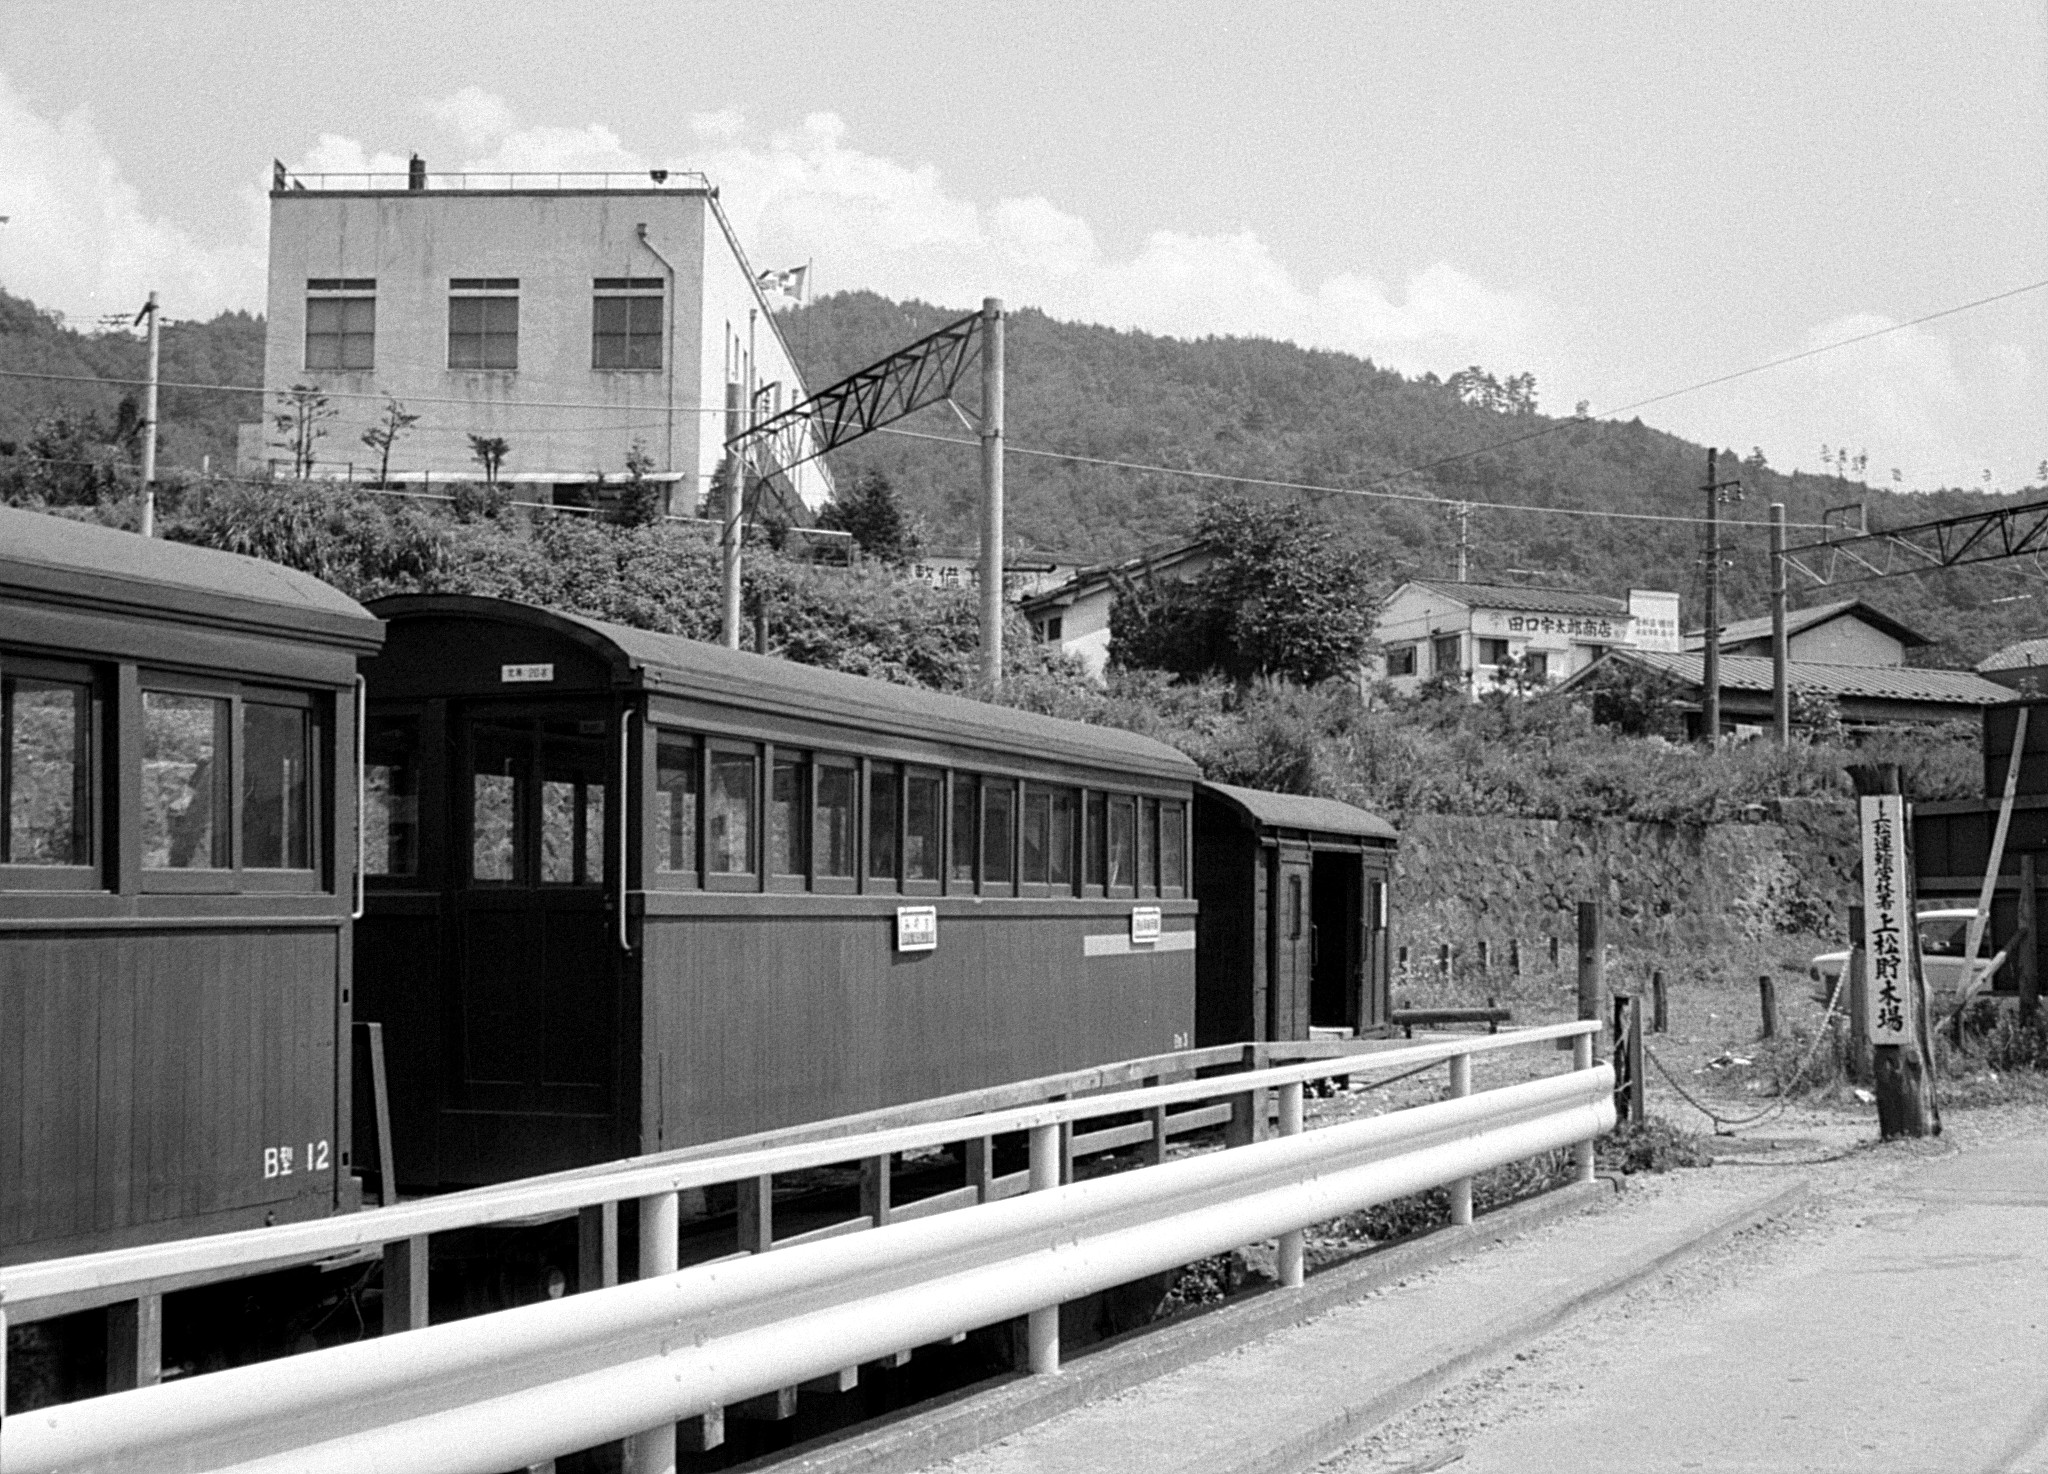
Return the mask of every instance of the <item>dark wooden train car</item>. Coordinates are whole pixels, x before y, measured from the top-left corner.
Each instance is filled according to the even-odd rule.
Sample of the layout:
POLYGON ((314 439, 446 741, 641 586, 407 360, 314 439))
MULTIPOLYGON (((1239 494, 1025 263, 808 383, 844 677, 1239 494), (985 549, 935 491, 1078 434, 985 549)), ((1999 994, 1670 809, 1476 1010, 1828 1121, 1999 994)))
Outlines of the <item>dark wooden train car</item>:
POLYGON ((1388 938, 1390 882, 1398 831, 1376 815, 1336 801, 1204 783, 1197 789, 1195 894, 1199 902, 1197 1043, 1204 1046, 1243 1041, 1308 1039, 1312 1027, 1364 1031, 1390 1021, 1388 938))
POLYGON ((351 1205, 347 1053, 354 860, 355 659, 377 648, 381 626, 357 604, 313 578, 255 560, 24 511, 0 508, 0 1127, 0 1264, 326 1214, 351 1205))
POLYGON ((1189 1045, 1194 1027, 1194 910, 1188 879, 1194 766, 1178 752, 1147 739, 496 600, 410 595, 372 606, 389 624, 385 652, 363 664, 369 690, 367 913, 357 932, 358 1015, 384 1022, 399 1181, 424 1187, 478 1183, 645 1152, 1189 1045))

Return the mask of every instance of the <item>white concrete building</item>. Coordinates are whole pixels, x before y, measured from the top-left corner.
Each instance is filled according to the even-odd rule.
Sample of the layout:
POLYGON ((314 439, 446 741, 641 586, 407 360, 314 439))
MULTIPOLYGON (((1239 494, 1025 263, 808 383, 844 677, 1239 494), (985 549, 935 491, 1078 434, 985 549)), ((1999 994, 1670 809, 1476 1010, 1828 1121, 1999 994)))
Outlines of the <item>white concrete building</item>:
POLYGON ((1510 661, 1529 684, 1554 684, 1584 669, 1611 648, 1679 650, 1679 595, 1665 591, 1630 590, 1628 599, 1549 589, 1418 579, 1401 585, 1383 607, 1374 630, 1381 649, 1367 670, 1369 679, 1386 679, 1402 694, 1411 694, 1432 676, 1449 675, 1476 696, 1507 680, 1510 661))
MULTIPOLYGON (((761 287, 708 182, 698 175, 428 175, 417 160, 410 176, 275 174, 271 213, 264 425, 244 428, 243 463, 294 475, 294 455, 272 422, 280 391, 301 383, 324 390, 336 412, 312 450, 313 475, 375 479, 379 453, 360 439, 394 398, 421 418, 391 449, 391 481, 480 479, 470 436, 502 439, 509 448, 499 476, 540 499, 587 500, 594 482, 622 480, 636 443, 651 464, 650 476, 673 486, 672 512, 696 510, 721 460, 725 438, 742 427, 750 408, 762 419, 808 396, 761 287)), ((813 510, 832 495, 823 460, 810 460, 790 477, 795 496, 813 510)))

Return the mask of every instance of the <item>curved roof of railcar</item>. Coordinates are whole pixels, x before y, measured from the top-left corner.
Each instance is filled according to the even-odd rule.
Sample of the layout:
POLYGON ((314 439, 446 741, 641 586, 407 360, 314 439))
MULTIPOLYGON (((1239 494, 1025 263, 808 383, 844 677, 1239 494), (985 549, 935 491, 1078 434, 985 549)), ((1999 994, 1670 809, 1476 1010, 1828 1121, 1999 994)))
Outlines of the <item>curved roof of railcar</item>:
POLYGON ((719 646, 700 641, 498 599, 457 595, 399 595, 373 601, 371 608, 379 617, 396 622, 411 616, 459 617, 548 627, 605 657, 613 666, 615 684, 707 698, 802 719, 830 719, 867 730, 892 731, 1010 753, 1037 753, 1076 763, 1189 782, 1200 779, 1199 768, 1179 750, 1158 741, 1116 728, 1096 726, 719 646))
POLYGON ((314 576, 256 558, 158 539, 43 513, 0 507, 0 595, 26 598, 41 603, 76 606, 372 651, 381 641, 381 624, 359 603, 314 576))
POLYGON ((1379 816, 1340 801, 1316 797, 1250 789, 1204 781, 1201 790, 1216 795, 1257 826, 1397 842, 1399 830, 1379 816))

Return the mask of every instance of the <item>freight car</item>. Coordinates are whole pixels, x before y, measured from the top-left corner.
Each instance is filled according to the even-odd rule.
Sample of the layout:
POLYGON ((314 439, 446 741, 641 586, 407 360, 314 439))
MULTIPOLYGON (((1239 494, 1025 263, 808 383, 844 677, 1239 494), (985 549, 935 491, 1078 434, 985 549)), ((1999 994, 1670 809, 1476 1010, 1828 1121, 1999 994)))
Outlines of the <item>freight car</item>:
POLYGON ((1196 767, 1179 751, 1136 735, 884 683, 504 601, 430 594, 375 601, 387 643, 362 663, 370 692, 365 786, 366 910, 356 934, 356 1015, 383 1023, 398 1182, 419 1190, 491 1182, 1192 1045, 1195 1025, 1194 912, 1189 874, 1196 767))
POLYGON ((322 1215, 356 1205, 349 1152, 350 1078, 338 1066, 350 1024, 357 658, 377 650, 381 626, 359 605, 316 579, 253 559, 159 541, 51 516, 0 507, 0 1124, 0 1264, 322 1215))

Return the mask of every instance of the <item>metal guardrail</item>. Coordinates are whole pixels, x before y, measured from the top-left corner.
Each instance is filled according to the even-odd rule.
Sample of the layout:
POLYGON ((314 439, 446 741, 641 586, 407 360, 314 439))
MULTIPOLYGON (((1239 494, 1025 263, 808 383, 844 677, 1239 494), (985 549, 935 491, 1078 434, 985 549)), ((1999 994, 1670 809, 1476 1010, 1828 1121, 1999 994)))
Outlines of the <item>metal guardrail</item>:
MULTIPOLYGON (((100 1470, 406 1470, 489 1473, 629 1437, 629 1470, 663 1468, 673 1457, 675 1423, 979 1327, 1025 1316, 1032 1371, 1057 1369, 1059 1303, 1277 1234, 1282 1285, 1301 1284, 1303 1227, 1437 1184, 1452 1184, 1454 1221, 1469 1222, 1473 1173, 1569 1144, 1590 1176, 1592 1139, 1614 1123, 1612 1070, 1592 1065, 1593 1021, 1333 1058, 810 1143, 460 1194, 468 1209, 546 1211, 629 1195, 639 1200, 644 1248, 639 1281, 458 1322, 17 1415, 7 1420, 0 1466, 9 1474, 69 1474, 100 1470), (1019 1130, 1030 1133, 1029 1192, 951 1212, 892 1222, 883 1227, 676 1270, 677 1193, 695 1185, 768 1179, 772 1173, 1019 1130), (1235 1124, 1264 1123, 1266 1089, 1280 1093, 1280 1137, 1062 1186, 1063 1134, 1087 1117, 1143 1111, 1157 1133, 1169 1106, 1228 1095, 1235 1124), (1452 1100, 1303 1133, 1302 1084, 1321 1076, 1449 1061, 1452 1100), (1551 1040, 1574 1048, 1574 1071, 1471 1096, 1473 1054, 1551 1040)), ((170 1256, 309 1230, 357 1231, 374 1220, 412 1235, 477 1222, 443 1199, 302 1225, 7 1270, 5 1296, 47 1296, 109 1274, 159 1273, 170 1256)))

